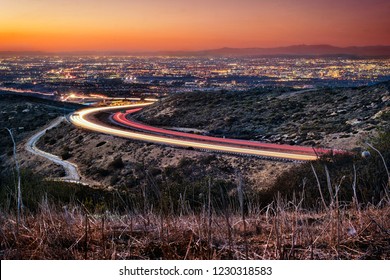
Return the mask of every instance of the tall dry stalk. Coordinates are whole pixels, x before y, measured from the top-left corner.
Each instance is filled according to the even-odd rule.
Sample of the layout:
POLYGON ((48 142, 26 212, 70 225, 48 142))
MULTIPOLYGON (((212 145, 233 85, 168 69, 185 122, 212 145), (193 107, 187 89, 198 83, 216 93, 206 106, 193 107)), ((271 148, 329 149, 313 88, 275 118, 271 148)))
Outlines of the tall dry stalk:
POLYGON ((247 237, 247 230, 245 213, 244 206, 244 200, 243 185, 242 178, 241 174, 238 174, 238 182, 237 189, 240 207, 241 215, 243 224, 244 234, 245 254, 246 260, 248 260, 249 256, 249 249, 247 237))
POLYGON ((149 219, 147 213, 147 208, 148 202, 146 192, 146 187, 145 185, 141 185, 141 189, 143 200, 142 216, 144 217, 143 222, 144 220, 144 229, 146 232, 148 225, 149 227, 149 219))
POLYGON ((317 182, 317 184, 319 191, 322 203, 323 203, 324 209, 328 211, 329 210, 327 205, 324 199, 324 197, 321 189, 321 185, 316 171, 312 163, 311 166, 311 167, 317 182))
POLYGON ((331 201, 330 202, 332 208, 334 205, 334 199, 335 199, 332 186, 331 181, 330 174, 328 169, 326 165, 324 165, 324 166, 326 177, 327 184, 328 190, 330 197, 331 201))
POLYGON ((220 187, 220 191, 221 195, 223 212, 225 219, 227 230, 228 239, 229 245, 229 251, 232 252, 232 245, 233 241, 232 236, 232 228, 230 223, 229 210, 228 206, 229 206, 226 202, 224 194, 221 185, 220 187))
POLYGON ((101 219, 101 240, 104 252, 104 256, 106 256, 106 246, 105 229, 105 215, 107 214, 102 214, 101 219))
POLYGON ((17 230, 16 232, 18 238, 19 234, 19 231, 21 211, 23 209, 21 209, 23 205, 22 203, 21 186, 21 180, 19 162, 18 164, 17 155, 16 144, 12 131, 8 128, 5 129, 9 132, 9 133, 13 143, 13 155, 15 163, 17 174, 17 230))
POLYGON ((388 200, 390 201, 389 189, 390 185, 390 174, 385 160, 381 152, 372 145, 370 143, 366 142, 365 144, 372 149, 377 152, 380 157, 381 158, 385 169, 387 174, 388 179, 387 186, 385 186, 385 193, 388 200))
POLYGON ((356 167, 354 163, 353 165, 353 172, 354 170, 353 177, 353 181, 352 185, 353 193, 353 200, 355 204, 357 210, 360 214, 360 206, 358 201, 356 187, 357 189, 357 176, 356 167))
POLYGON ((211 179, 209 179, 208 186, 208 230, 207 235, 208 243, 210 251, 209 259, 211 259, 212 253, 211 254, 212 244, 211 235, 212 227, 211 229, 212 223, 212 207, 211 200, 211 179))
POLYGON ((301 208, 304 201, 305 193, 306 179, 305 177, 302 183, 302 191, 301 193, 299 202, 297 202, 297 199, 294 192, 293 196, 293 200, 292 203, 294 207, 293 217, 292 230, 292 239, 290 251, 288 255, 288 259, 291 259, 295 254, 295 248, 298 230, 299 230, 299 221, 300 221, 304 220, 300 218, 301 208))
POLYGON ((275 212, 274 221, 273 226, 274 224, 275 238, 276 245, 275 248, 275 259, 281 259, 283 254, 282 255, 281 236, 281 231, 279 227, 279 217, 281 213, 280 212, 280 207, 281 201, 280 192, 278 192, 277 195, 275 202, 275 212))
POLYGON ((89 222, 88 215, 89 214, 85 213, 85 235, 84 252, 84 259, 87 259, 88 255, 88 232, 89 222))
POLYGON ((385 169, 389 180, 390 182, 390 174, 385 160, 381 152, 372 145, 370 143, 366 142, 365 144, 378 153, 378 154, 381 158, 385 169))
POLYGON ((340 239, 340 230, 341 232, 340 225, 340 212, 339 197, 339 193, 340 187, 342 182, 345 177, 343 176, 339 184, 335 186, 335 202, 336 220, 336 249, 337 257, 339 258, 340 239))

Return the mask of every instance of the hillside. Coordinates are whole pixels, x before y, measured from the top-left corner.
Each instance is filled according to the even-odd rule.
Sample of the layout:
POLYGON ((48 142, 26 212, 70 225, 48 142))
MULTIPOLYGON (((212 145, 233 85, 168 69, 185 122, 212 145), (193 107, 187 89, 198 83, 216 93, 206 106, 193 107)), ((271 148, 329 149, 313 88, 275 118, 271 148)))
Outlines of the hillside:
MULTIPOLYGON (((379 150, 369 149, 371 156, 364 158, 357 154, 339 155, 304 164, 288 163, 238 156, 206 153, 190 149, 182 149, 138 142, 81 130, 65 122, 47 132, 38 144, 40 148, 77 164, 85 180, 97 183, 96 188, 48 180, 44 177, 62 176, 60 168, 26 152, 24 146, 27 137, 41 128, 36 125, 49 121, 61 113, 51 105, 2 99, 3 122, 13 127, 29 123, 21 112, 29 108, 30 119, 37 120, 23 133, 18 133, 18 157, 23 168, 21 185, 23 201, 22 219, 18 222, 15 206, 15 180, 9 144, 3 155, 4 167, 0 182, 0 259, 334 259, 390 259, 389 230, 389 176, 386 167, 390 157, 390 134, 388 124, 388 84, 381 84, 373 87, 330 91, 321 99, 319 92, 227 93, 217 93, 213 96, 207 95, 205 100, 216 102, 210 111, 199 93, 172 96, 146 109, 139 117, 157 119, 166 125, 188 127, 211 131, 220 128, 237 133, 246 128, 249 139, 259 134, 247 129, 251 122, 261 125, 256 115, 249 112, 261 108, 265 113, 281 116, 298 110, 294 107, 290 109, 292 100, 304 105, 300 110, 308 122, 313 120, 330 124, 322 132, 335 136, 345 134, 348 138, 333 139, 351 148, 360 136, 379 150), (233 130, 222 127, 228 112, 247 118, 247 122, 231 121, 233 130), (321 119, 321 113, 340 109, 345 105, 351 110, 321 119), (342 122, 358 115, 365 115, 355 126, 342 122), (386 132, 371 140, 365 133, 375 134, 380 127, 386 132), (337 97, 340 102, 331 107, 330 97, 337 97), (190 116, 193 109, 208 116, 190 116), (260 101, 267 101, 274 106, 269 109, 260 101), (322 103, 309 98, 320 98, 322 103), (343 132, 344 127, 352 129, 343 132)), ((283 131, 276 124, 263 120, 263 128, 272 131, 283 131)), ((306 135, 322 128, 312 126, 306 135)), ((290 120, 286 117, 279 125, 284 125, 290 120)), ((305 125, 297 118, 293 118, 298 124, 305 125)), ((322 144, 326 138, 315 140, 322 144)))
POLYGON ((134 117, 138 120, 152 125, 177 128, 193 128, 207 134, 222 137, 249 139, 267 142, 305 145, 310 146, 324 145, 330 147, 350 149, 356 146, 356 142, 361 137, 365 137, 378 127, 388 126, 390 105, 390 81, 369 87, 325 89, 286 93, 243 92, 231 93, 214 93, 198 92, 172 95, 160 102, 146 108, 134 117))
MULTIPOLYGON (((0 166, 1 168, 0 175, 8 172, 10 168, 14 164, 10 157, 12 154, 12 141, 8 132, 5 128, 11 129, 16 142, 19 143, 24 141, 31 136, 33 132, 45 125, 55 118, 75 109, 81 107, 75 104, 64 103, 43 99, 37 98, 30 96, 22 96, 0 92, 0 127, 3 129, 0 129, 0 166)), ((29 155, 30 161, 29 165, 38 166, 42 174, 47 175, 62 174, 63 172, 61 168, 54 164, 36 156, 29 155)), ((20 145, 20 151, 24 151, 24 147, 20 145)), ((20 163, 24 166, 24 160, 20 163)))
MULTIPOLYGON (((140 112, 136 118, 148 124, 192 131, 222 137, 253 139, 267 142, 322 146, 350 149, 355 147, 363 148, 360 142, 375 134, 376 128, 388 126, 389 112, 389 82, 369 87, 315 90, 311 91, 292 91, 288 89, 272 90, 266 89, 259 91, 241 93, 206 93, 198 92, 172 95, 140 112)), ((237 172, 240 173, 247 188, 262 189, 270 187, 282 171, 291 168, 294 164, 253 158, 219 154, 208 154, 194 150, 182 149, 128 140, 78 129, 67 123, 63 124, 47 132, 37 145, 43 150, 65 158, 78 165, 84 182, 100 187, 133 192, 137 190, 137 186, 162 185, 172 184, 194 188, 211 177, 222 182, 230 188, 237 183, 237 172)), ((41 175, 61 174, 61 168, 25 151, 23 140, 19 146, 19 154, 22 168, 31 169, 41 175)), ((31 122, 37 125, 46 122, 42 117, 36 122, 31 122)), ((32 118, 39 113, 39 108, 30 113, 32 118)), ((27 102, 20 110, 24 110, 29 106, 27 102)), ((5 166, 12 166, 11 160, 5 166)), ((27 121, 22 118, 21 123, 27 121)))
MULTIPOLYGON (((105 189, 109 188, 126 192, 138 192, 140 186, 148 186, 153 182, 159 185, 174 184, 179 187, 186 185, 191 189, 208 180, 205 174, 231 187, 236 181, 236 173, 239 172, 248 186, 266 187, 275 180, 277 174, 292 165, 280 162, 265 161, 253 158, 247 158, 218 154, 209 155, 199 151, 175 148, 128 140, 82 130, 76 128, 70 124, 65 122, 47 132, 37 144, 43 150, 65 158, 78 165, 82 176, 82 181, 88 184, 105 189)), ((28 138, 48 123, 55 118, 64 114, 64 107, 71 109, 67 104, 58 104, 54 102, 25 96, 7 95, 0 95, 1 126, 12 128, 14 136, 18 145, 18 158, 22 170, 31 170, 35 173, 49 178, 60 178, 65 175, 64 170, 59 166, 41 157, 32 154, 26 151, 25 144, 28 138)), ((7 131, 2 129, 1 134, 0 162, 1 170, 0 175, 6 177, 13 172, 14 164, 12 153, 12 141, 7 131)))

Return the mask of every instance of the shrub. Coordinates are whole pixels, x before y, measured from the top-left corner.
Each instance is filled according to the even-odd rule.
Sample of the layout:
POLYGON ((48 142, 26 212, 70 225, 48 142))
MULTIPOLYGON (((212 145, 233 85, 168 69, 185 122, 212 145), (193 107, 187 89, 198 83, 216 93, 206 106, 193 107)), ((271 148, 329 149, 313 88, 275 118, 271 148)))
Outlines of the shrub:
POLYGON ((99 142, 96 146, 96 147, 100 147, 106 144, 106 141, 101 141, 103 142, 99 142))
MULTIPOLYGON (((24 211, 34 213, 38 211, 43 200, 46 200, 49 204, 59 208, 68 205, 88 205, 88 211, 94 211, 97 206, 114 209, 114 207, 118 209, 124 209, 124 206, 120 206, 122 202, 113 199, 113 194, 107 191, 95 189, 84 186, 71 183, 55 181, 49 181, 29 170, 21 170, 21 189, 24 211)), ((0 210, 5 212, 10 211, 16 211, 16 196, 13 177, 12 174, 4 174, 0 179, 0 210)))
POLYGON ((108 165, 111 167, 117 169, 121 169, 125 166, 123 161, 121 157, 122 156, 118 156, 108 165))
POLYGON ((67 151, 63 151, 61 154, 61 158, 64 160, 66 160, 72 157, 72 155, 69 151, 65 150, 67 151))
MULTIPOLYGON (((306 207, 312 208, 317 206, 319 201, 319 195, 318 183, 314 173, 313 167, 318 177, 319 184, 326 201, 330 202, 330 197, 328 187, 326 169, 328 169, 332 187, 334 189, 336 185, 340 185, 339 199, 346 201, 351 201, 353 196, 353 191, 352 187, 356 169, 356 175, 357 195, 360 203, 378 203, 383 197, 385 193, 384 188, 388 187, 388 176, 382 159, 378 152, 370 148, 369 149, 371 157, 365 159, 361 155, 361 149, 355 151, 355 154, 341 154, 333 156, 326 156, 314 162, 308 162, 294 167, 279 176, 271 189, 263 194, 263 198, 268 202, 272 201, 274 194, 279 191, 282 195, 287 196, 287 199, 291 199, 294 193, 297 194, 303 192, 303 185, 305 185, 305 197, 306 207)), ((370 140, 373 147, 380 151, 386 163, 390 162, 390 132, 383 132, 377 137, 370 140)))

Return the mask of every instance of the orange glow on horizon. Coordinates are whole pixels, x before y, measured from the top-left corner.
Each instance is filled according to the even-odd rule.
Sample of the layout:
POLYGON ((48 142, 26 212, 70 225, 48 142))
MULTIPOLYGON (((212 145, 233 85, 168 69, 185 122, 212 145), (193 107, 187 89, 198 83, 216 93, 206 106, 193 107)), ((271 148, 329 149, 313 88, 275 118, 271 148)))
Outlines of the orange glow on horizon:
POLYGON ((296 1, 282 0, 267 1, 263 0, 203 0, 191 1, 169 0, 165 1, 147 0, 137 2, 122 0, 80 0, 76 2, 61 0, 2 0, 2 7, 0 11, 0 50, 78 51, 83 50, 116 50, 139 51, 176 50, 195 50, 225 47, 271 47, 298 44, 330 44, 339 46, 362 45, 390 45, 389 27, 390 23, 390 3, 386 0, 300 0, 296 1))

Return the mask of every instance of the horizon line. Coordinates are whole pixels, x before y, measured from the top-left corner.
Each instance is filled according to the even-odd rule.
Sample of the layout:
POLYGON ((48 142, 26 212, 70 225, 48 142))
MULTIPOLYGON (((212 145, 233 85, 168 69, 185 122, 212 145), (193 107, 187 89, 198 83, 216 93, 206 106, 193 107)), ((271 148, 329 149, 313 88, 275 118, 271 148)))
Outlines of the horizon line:
POLYGON ((0 50, 0 53, 45 53, 49 54, 66 53, 136 53, 152 53, 175 52, 200 52, 222 50, 254 50, 259 49, 265 50, 280 49, 294 47, 329 47, 341 49, 355 48, 359 48, 378 47, 390 48, 390 44, 388 45, 381 44, 365 45, 355 45, 341 46, 329 44, 308 44, 302 43, 304 44, 280 45, 281 46, 267 47, 256 46, 250 47, 242 47, 224 46, 216 48, 192 49, 177 49, 155 50, 131 50, 115 49, 95 50, 91 49, 85 50, 60 50, 56 51, 44 50, 35 50, 31 49, 21 50, 0 50))
POLYGON ((349 46, 343 47, 327 44, 314 44, 312 45, 304 44, 291 45, 274 47, 247 47, 243 48, 237 47, 223 47, 210 49, 192 50, 119 50, 115 49, 99 50, 69 50, 55 51, 33 50, 0 50, 0 56, 18 55, 35 56, 69 56, 76 55, 85 56, 90 55, 123 56, 175 56, 218 57, 222 56, 231 57, 237 56, 238 57, 252 56, 265 57, 278 56, 301 57, 319 57, 350 56, 360 58, 367 58, 371 57, 384 58, 390 58, 390 45, 379 45, 349 46))

